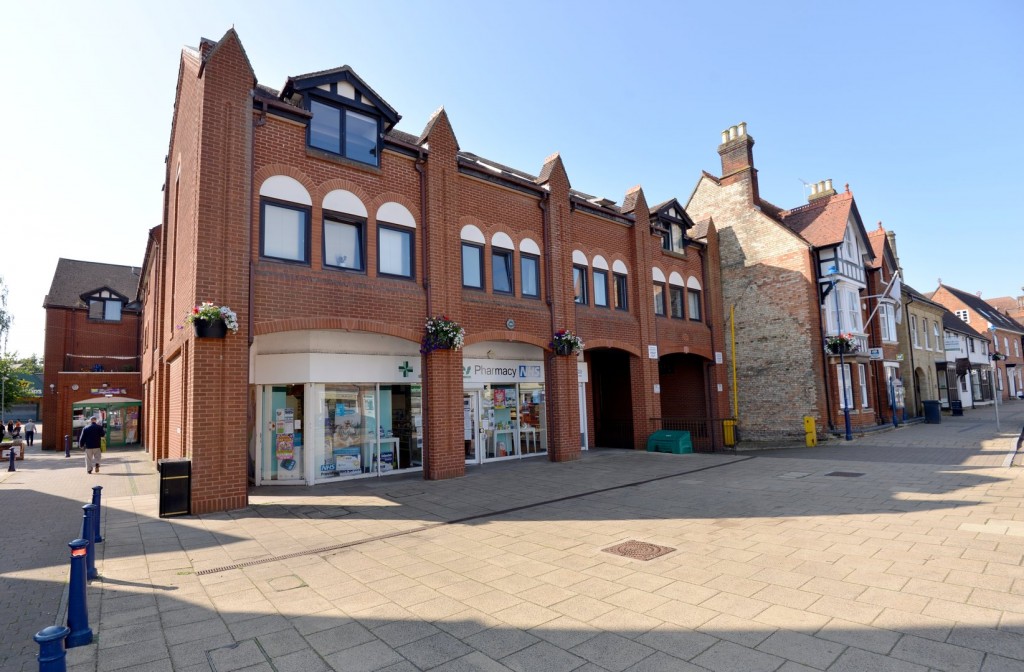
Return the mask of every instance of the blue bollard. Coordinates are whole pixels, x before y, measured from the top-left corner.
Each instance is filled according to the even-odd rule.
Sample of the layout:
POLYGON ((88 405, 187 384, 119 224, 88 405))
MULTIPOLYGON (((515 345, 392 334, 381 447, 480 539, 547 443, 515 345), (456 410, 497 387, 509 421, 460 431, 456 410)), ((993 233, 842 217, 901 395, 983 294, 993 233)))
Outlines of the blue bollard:
POLYGON ((43 629, 33 636, 34 641, 39 644, 40 650, 37 658, 39 662, 38 672, 66 672, 66 652, 64 648, 63 641, 71 631, 68 627, 54 625, 43 629))
POLYGON ((70 568, 69 595, 67 625, 70 631, 65 640, 66 647, 71 648, 90 644, 93 639, 93 633, 88 623, 88 614, 86 598, 86 566, 89 544, 88 540, 79 538, 72 541, 68 544, 71 549, 70 568))
POLYGON ((16 459, 15 446, 11 445, 9 449, 9 463, 8 472, 16 472, 16 468, 15 463, 16 459))
POLYGON ((92 504, 96 506, 94 519, 95 523, 94 538, 94 543, 102 543, 103 539, 101 533, 101 494, 103 487, 98 485, 93 487, 92 504))
POLYGON ((65 458, 69 458, 71 456, 70 447, 70 439, 69 435, 64 435, 64 448, 65 458))
POLYGON ((86 555, 87 561, 87 579, 90 580, 97 578, 98 574, 95 566, 95 548, 94 537, 96 525, 94 521, 97 509, 95 505, 91 504, 83 505, 83 515, 82 538, 88 542, 86 555))

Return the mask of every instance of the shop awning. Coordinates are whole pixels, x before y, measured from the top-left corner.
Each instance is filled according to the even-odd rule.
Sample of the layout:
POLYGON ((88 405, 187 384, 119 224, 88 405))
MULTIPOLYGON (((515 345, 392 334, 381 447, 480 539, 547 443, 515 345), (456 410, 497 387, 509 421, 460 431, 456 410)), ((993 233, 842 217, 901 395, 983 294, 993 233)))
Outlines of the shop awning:
POLYGON ((71 405, 75 408, 88 406, 89 407, 121 405, 141 405, 142 401, 138 399, 123 397, 112 397, 95 397, 75 402, 71 405))

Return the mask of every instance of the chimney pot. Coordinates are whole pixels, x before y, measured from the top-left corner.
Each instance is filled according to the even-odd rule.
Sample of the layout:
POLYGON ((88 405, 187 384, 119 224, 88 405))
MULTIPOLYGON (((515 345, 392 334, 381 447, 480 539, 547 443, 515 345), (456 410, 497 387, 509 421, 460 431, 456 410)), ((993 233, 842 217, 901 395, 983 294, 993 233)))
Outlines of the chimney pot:
POLYGON ((742 122, 738 125, 739 135, 741 136, 745 136, 746 134, 746 122, 742 122))
POLYGON ((816 195, 818 191, 818 186, 816 183, 812 183, 814 184, 811 184, 811 195, 816 195))
POLYGON ((738 130, 737 126, 731 126, 729 129, 729 139, 731 140, 736 138, 738 130))
POLYGON ((832 190, 832 180, 828 178, 825 182, 825 189, 828 190, 832 190))
POLYGON ((727 143, 729 139, 729 133, 728 129, 722 131, 722 135, 721 139, 722 143, 723 144, 727 143))

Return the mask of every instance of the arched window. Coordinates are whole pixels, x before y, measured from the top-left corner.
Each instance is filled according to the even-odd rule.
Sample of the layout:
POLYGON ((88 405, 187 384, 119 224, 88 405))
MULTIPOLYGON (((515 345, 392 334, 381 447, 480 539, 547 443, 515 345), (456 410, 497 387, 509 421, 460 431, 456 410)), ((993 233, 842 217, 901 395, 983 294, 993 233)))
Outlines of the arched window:
POLYGON ((310 224, 312 199, 302 184, 293 178, 281 175, 275 175, 265 180, 260 188, 260 253, 262 257, 305 264, 309 264, 310 224))
POLYGON ((540 249, 536 242, 529 238, 525 238, 519 244, 520 259, 521 292, 523 297, 540 299, 539 280, 540 276, 539 269, 540 249))
POLYGON ((377 249, 378 271, 380 275, 414 279, 414 238, 416 222, 409 210, 399 203, 389 202, 380 206, 376 214, 377 228, 377 249))
POLYGON ((326 195, 323 201, 323 264, 328 267, 333 267, 356 271, 365 271, 365 235, 367 211, 360 199, 353 193, 345 190, 333 190, 326 195))
POLYGON ((471 225, 462 226, 461 234, 462 287, 477 289, 483 289, 483 256, 485 244, 485 237, 478 227, 471 225))
POLYGON ((700 283, 695 276, 690 276, 687 281, 687 309, 689 320, 702 321, 702 288, 700 283))

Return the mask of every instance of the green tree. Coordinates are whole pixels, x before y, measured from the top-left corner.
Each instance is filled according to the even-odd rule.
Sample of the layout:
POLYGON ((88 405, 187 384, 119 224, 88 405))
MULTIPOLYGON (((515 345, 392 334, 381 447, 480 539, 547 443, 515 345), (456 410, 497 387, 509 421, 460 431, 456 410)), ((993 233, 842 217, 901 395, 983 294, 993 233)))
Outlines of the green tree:
POLYGON ((12 405, 31 394, 31 384, 17 375, 20 371, 19 361, 15 356, 3 355, 0 359, 0 398, 2 398, 2 409, 5 414, 12 405))
POLYGON ((24 374, 43 374, 43 362, 42 358, 35 354, 17 360, 18 367, 18 372, 24 374))

